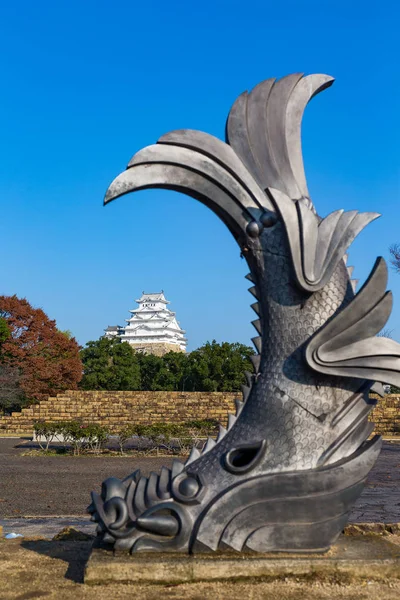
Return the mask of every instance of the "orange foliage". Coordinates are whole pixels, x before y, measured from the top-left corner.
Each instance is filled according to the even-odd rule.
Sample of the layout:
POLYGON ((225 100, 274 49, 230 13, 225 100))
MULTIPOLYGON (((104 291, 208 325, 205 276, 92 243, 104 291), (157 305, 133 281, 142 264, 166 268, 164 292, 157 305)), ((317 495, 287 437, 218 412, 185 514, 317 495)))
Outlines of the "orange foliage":
POLYGON ((34 309, 26 299, 20 299, 15 296, 0 296, 0 316, 5 319, 10 331, 10 337, 1 344, 1 360, 5 366, 18 369, 20 374, 19 384, 26 397, 30 401, 39 401, 68 389, 76 389, 78 384, 82 377, 82 365, 79 355, 79 347, 75 339, 58 330, 55 321, 49 319, 42 309, 34 309))

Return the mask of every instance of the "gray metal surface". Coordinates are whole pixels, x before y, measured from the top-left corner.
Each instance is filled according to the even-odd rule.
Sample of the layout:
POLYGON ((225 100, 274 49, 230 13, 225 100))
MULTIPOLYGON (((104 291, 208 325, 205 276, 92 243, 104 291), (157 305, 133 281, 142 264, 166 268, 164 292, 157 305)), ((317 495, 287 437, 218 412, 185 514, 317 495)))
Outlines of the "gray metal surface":
POLYGON ((229 547, 238 551, 290 551, 327 549, 338 536, 381 448, 378 436, 367 442, 372 429, 367 417, 374 404, 368 393, 375 380, 400 385, 400 346, 391 340, 373 337, 384 326, 391 310, 391 296, 386 291, 386 266, 379 258, 369 280, 356 296, 345 252, 353 240, 379 214, 337 211, 320 219, 308 194, 301 153, 300 132, 301 118, 308 100, 334 81, 329 75, 294 76, 262 82, 249 94, 243 93, 233 105, 227 121, 227 144, 203 132, 187 130, 172 132, 160 138, 157 144, 141 150, 132 158, 127 169, 112 182, 106 194, 105 203, 130 192, 151 187, 162 187, 183 192, 206 204, 222 219, 237 241, 250 269, 251 293, 255 298, 254 374, 247 373, 242 402, 237 403, 237 414, 230 416, 227 431, 222 426, 216 440, 208 440, 201 454, 195 447, 185 464, 175 461, 173 466, 147 478, 136 472, 122 481, 112 478, 104 481, 101 495, 93 493, 89 511, 98 523, 98 533, 104 542, 123 549, 201 552, 229 547))

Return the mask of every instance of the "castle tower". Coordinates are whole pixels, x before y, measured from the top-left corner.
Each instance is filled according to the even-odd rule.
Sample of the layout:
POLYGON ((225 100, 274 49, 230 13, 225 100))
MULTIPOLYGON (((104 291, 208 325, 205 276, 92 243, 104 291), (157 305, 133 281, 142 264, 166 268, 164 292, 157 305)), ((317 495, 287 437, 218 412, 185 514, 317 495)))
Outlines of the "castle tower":
POLYGON ((187 339, 184 337, 185 331, 181 329, 174 313, 167 308, 169 301, 167 301, 162 290, 160 293, 151 293, 147 294, 143 293, 140 299, 136 300, 139 306, 135 310, 130 310, 131 318, 126 320, 128 324, 125 328, 121 327, 108 327, 105 331, 105 336, 110 337, 119 336, 121 341, 125 341, 133 346, 135 350, 145 353, 158 355, 160 356, 170 351, 179 352, 186 352, 187 339))

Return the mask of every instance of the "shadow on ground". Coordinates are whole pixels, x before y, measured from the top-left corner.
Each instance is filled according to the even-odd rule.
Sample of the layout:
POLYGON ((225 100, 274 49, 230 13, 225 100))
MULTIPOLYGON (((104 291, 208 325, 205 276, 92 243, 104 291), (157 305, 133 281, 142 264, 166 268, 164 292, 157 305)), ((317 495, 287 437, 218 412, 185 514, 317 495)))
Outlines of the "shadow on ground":
POLYGON ((21 547, 25 549, 53 559, 61 560, 69 564, 65 573, 65 578, 77 583, 83 583, 84 579, 84 572, 85 566, 90 554, 92 545, 92 541, 76 542, 78 541, 64 541, 60 542, 41 540, 21 541, 21 547))

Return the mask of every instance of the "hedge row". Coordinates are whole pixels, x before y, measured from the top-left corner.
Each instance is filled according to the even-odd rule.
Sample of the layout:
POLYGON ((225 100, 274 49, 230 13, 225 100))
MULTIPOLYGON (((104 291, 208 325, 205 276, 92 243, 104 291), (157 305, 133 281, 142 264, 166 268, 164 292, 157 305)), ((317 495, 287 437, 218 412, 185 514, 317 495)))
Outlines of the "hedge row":
POLYGON ((39 421, 34 424, 34 430, 36 438, 42 450, 48 451, 51 442, 61 442, 65 449, 72 448, 74 456, 85 452, 91 452, 100 453, 112 436, 117 442, 122 455, 129 440, 135 439, 137 451, 150 452, 162 449, 175 454, 187 454, 194 445, 198 445, 204 438, 214 434, 218 423, 213 420, 193 420, 181 424, 165 423, 160 423, 149 425, 133 424, 112 432, 106 427, 95 424, 83 424, 77 421, 53 422, 47 422, 39 421))

